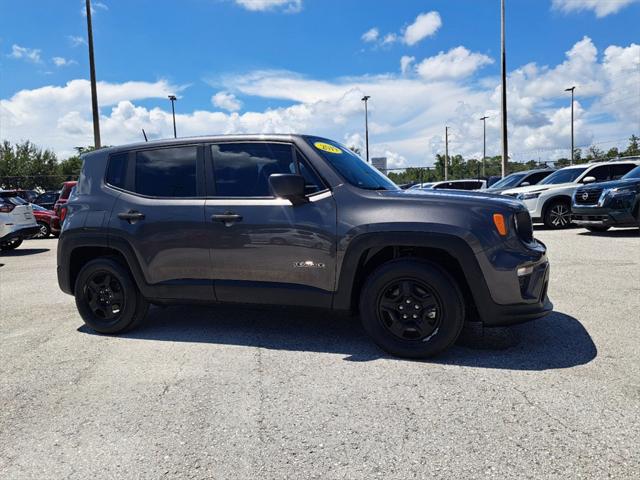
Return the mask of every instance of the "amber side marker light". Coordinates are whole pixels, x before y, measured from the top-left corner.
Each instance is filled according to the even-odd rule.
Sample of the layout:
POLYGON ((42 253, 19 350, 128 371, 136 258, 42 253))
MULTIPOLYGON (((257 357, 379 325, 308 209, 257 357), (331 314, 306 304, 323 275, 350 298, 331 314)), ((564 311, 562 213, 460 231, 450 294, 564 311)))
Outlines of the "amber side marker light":
POLYGON ((496 228, 498 232, 501 236, 507 236, 507 229, 505 219, 503 215, 501 214, 493 214, 493 220, 496 228))

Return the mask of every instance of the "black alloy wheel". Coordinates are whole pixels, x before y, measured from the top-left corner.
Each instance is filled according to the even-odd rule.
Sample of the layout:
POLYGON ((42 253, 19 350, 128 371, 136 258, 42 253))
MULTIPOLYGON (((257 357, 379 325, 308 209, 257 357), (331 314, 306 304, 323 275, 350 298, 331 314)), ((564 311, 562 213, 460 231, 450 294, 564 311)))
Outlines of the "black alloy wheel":
POLYGON ((97 271, 91 275, 86 283, 86 287, 84 291, 86 301, 93 314, 100 319, 107 321, 112 321, 117 320, 124 308, 126 300, 126 296, 122 285, 116 277, 105 271, 97 271))
POLYGON ((378 308, 378 318, 384 327, 393 335, 403 340, 418 341, 425 341, 435 334, 440 324, 441 303, 437 295, 430 287, 420 280, 411 278, 404 278, 391 282, 383 288, 377 302, 378 308))

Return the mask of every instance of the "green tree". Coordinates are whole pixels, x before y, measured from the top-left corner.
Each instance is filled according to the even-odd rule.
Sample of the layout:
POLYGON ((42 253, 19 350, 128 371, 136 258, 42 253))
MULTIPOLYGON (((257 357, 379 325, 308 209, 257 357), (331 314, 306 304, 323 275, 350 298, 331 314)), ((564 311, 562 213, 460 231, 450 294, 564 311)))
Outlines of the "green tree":
POLYGON ((634 134, 629 139, 629 144, 627 148, 623 153, 623 156, 635 156, 640 155, 640 146, 639 144, 640 138, 638 137, 634 134))

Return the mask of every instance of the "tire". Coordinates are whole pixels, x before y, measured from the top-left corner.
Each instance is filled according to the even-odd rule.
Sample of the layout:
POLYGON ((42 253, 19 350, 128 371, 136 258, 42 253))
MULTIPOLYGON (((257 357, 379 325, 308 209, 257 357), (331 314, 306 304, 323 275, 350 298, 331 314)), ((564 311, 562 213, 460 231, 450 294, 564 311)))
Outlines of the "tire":
POLYGON ((77 308, 86 325, 97 332, 105 334, 116 334, 125 332, 138 326, 145 319, 149 305, 148 301, 142 296, 134 282, 127 268, 113 258, 105 257, 90 261, 81 269, 77 277, 74 290, 77 308))
POLYGON ((48 238, 51 232, 49 225, 45 222, 39 221, 38 223, 37 221, 39 228, 40 226, 40 231, 34 238, 48 238))
POLYGON ((22 244, 23 240, 22 238, 16 238, 4 243, 0 243, 0 250, 3 251, 8 251, 13 250, 17 248, 22 244))
POLYGON ((550 229, 561 229, 568 228, 571 224, 571 207, 569 202, 565 200, 554 200, 545 209, 543 220, 545 226, 550 229))
POLYGON ((442 269, 430 262, 417 258, 404 258, 390 261, 380 266, 367 278, 360 297, 360 314, 364 329, 377 345, 389 353, 397 356, 409 358, 425 358, 436 355, 451 346, 457 339, 464 325, 465 313, 465 303, 457 283, 442 269), (407 320, 402 320, 401 315, 409 315, 407 320), (413 320, 417 314, 418 321, 413 320))
POLYGON ((591 226, 587 227, 584 227, 591 232, 598 233, 602 233, 607 231, 611 228, 608 226, 591 226))

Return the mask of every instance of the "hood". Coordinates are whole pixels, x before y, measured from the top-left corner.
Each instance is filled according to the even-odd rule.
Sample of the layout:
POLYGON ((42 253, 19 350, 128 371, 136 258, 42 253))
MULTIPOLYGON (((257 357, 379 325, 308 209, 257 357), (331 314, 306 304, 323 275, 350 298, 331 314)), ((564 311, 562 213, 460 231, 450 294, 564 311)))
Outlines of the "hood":
POLYGON ((469 206, 481 204, 488 206, 521 209, 523 205, 519 201, 507 196, 479 191, 449 190, 436 190, 429 189, 425 190, 388 190, 375 192, 386 198, 412 199, 418 201, 451 201, 451 202, 469 206))
POLYGON ((522 193, 537 192, 544 191, 552 189, 569 187, 576 186, 576 183, 572 182, 560 184, 542 185, 533 185, 521 187, 505 190, 501 193, 508 195, 522 193))
POLYGON ((621 179, 612 181, 595 183, 584 185, 580 190, 599 189, 609 189, 622 187, 627 186, 631 186, 640 185, 640 179, 634 178, 636 179, 621 179))

